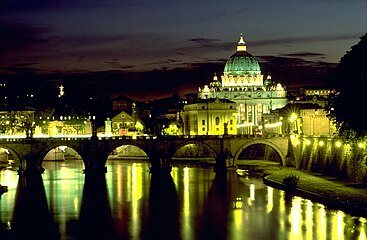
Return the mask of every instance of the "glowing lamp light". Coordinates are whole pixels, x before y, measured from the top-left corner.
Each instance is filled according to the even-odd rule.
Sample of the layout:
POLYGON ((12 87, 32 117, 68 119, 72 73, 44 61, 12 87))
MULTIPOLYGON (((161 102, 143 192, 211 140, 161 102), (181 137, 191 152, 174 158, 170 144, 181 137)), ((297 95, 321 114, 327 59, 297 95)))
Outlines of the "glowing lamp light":
POLYGON ((249 123, 237 124, 237 128, 244 127, 254 126, 253 125, 255 124, 252 122, 249 123))
POLYGON ((339 148, 340 146, 341 148, 342 143, 339 141, 338 140, 335 144, 335 146, 339 148))
POLYGON ((236 209, 242 209, 243 203, 243 201, 241 197, 237 197, 233 202, 233 208, 236 209))
POLYGON ((319 146, 323 146, 324 144, 323 140, 322 142, 321 140, 319 143, 319 146))
POLYGON ((360 148, 364 148, 365 146, 365 144, 361 142, 358 144, 359 149, 360 148))
POLYGON ((264 127, 267 128, 271 128, 278 127, 282 125, 282 122, 281 121, 279 122, 269 124, 265 124, 264 127))
POLYGON ((308 138, 306 141, 306 145, 310 145, 311 143, 311 142, 308 138))
POLYGON ((296 113, 292 113, 290 116, 289 120, 291 121, 289 122, 294 122, 298 117, 296 113))
POLYGON ((59 146, 59 149, 64 152, 67 147, 68 146, 59 146))

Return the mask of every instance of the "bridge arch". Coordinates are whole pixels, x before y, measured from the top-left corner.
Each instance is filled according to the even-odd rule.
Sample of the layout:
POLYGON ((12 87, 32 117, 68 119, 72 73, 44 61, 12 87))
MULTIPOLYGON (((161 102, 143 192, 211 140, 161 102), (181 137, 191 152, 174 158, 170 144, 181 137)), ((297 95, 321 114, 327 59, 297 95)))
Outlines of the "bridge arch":
POLYGON ((172 158, 178 150, 184 148, 184 147, 192 144, 193 145, 197 145, 203 147, 209 151, 215 159, 217 158, 218 154, 216 150, 211 146, 209 144, 198 141, 185 141, 171 146, 168 151, 167 153, 167 157, 171 160, 172 160, 172 158))
POLYGON ((234 156, 234 161, 235 163, 238 159, 243 150, 244 150, 251 146, 255 145, 260 144, 268 146, 274 150, 279 156, 281 160, 281 165, 284 166, 286 165, 286 157, 283 153, 282 150, 273 143, 264 139, 258 139, 248 142, 245 143, 238 148, 234 156))
MULTIPOLYGON (((128 150, 132 150, 136 152, 139 151, 146 155, 143 157, 149 157, 149 152, 145 149, 140 144, 126 143, 121 143, 123 144, 115 145, 106 151, 108 151, 108 154, 107 161, 109 156, 110 157, 112 153, 113 155, 115 150, 119 151, 120 149, 121 151, 128 150), (123 149, 121 149, 125 147, 127 148, 123 149)), ((143 155, 140 155, 136 157, 140 157, 143 155)), ((123 156, 123 154, 120 155, 123 156)), ((133 155, 132 157, 134 157, 133 155)))
POLYGON ((86 163, 84 158, 79 144, 75 144, 72 142, 64 141, 66 142, 54 142, 50 144, 44 145, 42 149, 41 147, 37 153, 33 153, 33 159, 34 157, 38 167, 41 168, 46 156, 54 149, 58 148, 62 146, 67 146, 65 147, 73 149, 76 153, 80 155, 82 161, 85 167, 86 163))
POLYGON ((124 143, 118 142, 114 143, 108 146, 107 150, 108 154, 107 157, 115 150, 120 147, 127 146, 131 146, 139 148, 141 150, 149 157, 150 151, 150 149, 145 146, 147 145, 141 144, 139 143, 141 142, 135 142, 131 141, 129 142, 124 143))
POLYGON ((20 164, 20 166, 24 165, 24 167, 26 166, 26 162, 24 158, 25 157, 21 155, 19 150, 15 147, 14 149, 11 145, 4 144, 0 144, 0 148, 5 149, 16 159, 12 159, 16 161, 20 164))

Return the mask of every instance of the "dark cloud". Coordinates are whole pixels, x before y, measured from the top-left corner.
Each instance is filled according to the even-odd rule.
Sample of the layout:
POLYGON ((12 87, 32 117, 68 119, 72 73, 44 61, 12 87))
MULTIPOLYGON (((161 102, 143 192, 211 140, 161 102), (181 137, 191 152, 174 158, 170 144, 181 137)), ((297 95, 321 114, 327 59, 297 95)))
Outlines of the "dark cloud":
POLYGON ((255 46, 259 47, 260 46, 279 45, 292 44, 296 43, 298 44, 303 43, 324 42, 332 41, 358 39, 361 35, 362 37, 363 33, 352 33, 350 34, 342 34, 326 35, 304 36, 295 37, 281 38, 252 41, 251 42, 251 46, 255 46))
POLYGON ((273 80, 281 83, 289 89, 296 89, 300 87, 307 86, 325 86, 329 84, 331 80, 330 78, 330 74, 333 70, 337 64, 320 61, 308 61, 301 58, 280 56, 259 56, 258 58, 262 67, 262 71, 264 75, 270 74, 273 80))
POLYGON ((38 63, 36 63, 21 63, 17 64, 14 64, 2 69, 3 70, 12 74, 34 74, 38 72, 39 72, 39 70, 38 68, 30 67, 37 64, 38 63))
POLYGON ((24 51, 24 49, 28 49, 38 44, 43 44, 47 42, 47 40, 41 36, 49 30, 45 28, 35 27, 31 26, 25 23, 8 23, 0 22, 0 54, 8 53, 12 53, 20 51, 24 51))
MULTIPOLYGON (((151 100, 169 96, 176 92, 182 97, 188 93, 197 92, 198 87, 202 87, 211 81, 215 73, 221 77, 225 65, 226 59, 218 59, 199 63, 192 64, 186 63, 187 67, 167 68, 164 67, 150 71, 142 72, 135 72, 130 70, 132 66, 120 66, 121 70, 105 71, 88 71, 76 72, 43 74, 34 67, 37 63, 24 63, 10 66, 8 70, 13 72, 9 75, 1 74, 2 79, 8 79, 12 81, 19 79, 28 82, 42 82, 56 90, 56 85, 62 83, 70 94, 78 95, 82 89, 84 94, 92 94, 116 96, 123 94, 134 100, 139 101, 151 100)), ((304 86, 323 86, 329 83, 329 74, 336 65, 320 61, 308 61, 297 57, 275 56, 258 56, 263 75, 271 74, 273 81, 281 83, 291 90, 304 86)), ((118 64, 117 58, 115 62, 111 60, 109 64, 114 65, 118 64)), ((309 53, 303 55, 314 55, 309 53)))
POLYGON ((299 57, 303 58, 312 57, 318 57, 322 58, 325 57, 325 54, 312 52, 297 52, 295 53, 283 54, 283 56, 292 57, 299 57))
POLYGON ((0 2, 0 12, 8 13, 25 12, 36 11, 34 12, 41 11, 49 11, 53 9, 57 10, 58 9, 62 9, 79 6, 78 1, 74 0, 55 0, 51 1, 35 0, 20 0, 14 1, 8 0, 4 0, 0 2))
POLYGON ((194 39, 189 39, 189 41, 191 41, 200 45, 205 46, 213 46, 215 43, 220 41, 219 39, 215 39, 201 38, 192 38, 194 39))

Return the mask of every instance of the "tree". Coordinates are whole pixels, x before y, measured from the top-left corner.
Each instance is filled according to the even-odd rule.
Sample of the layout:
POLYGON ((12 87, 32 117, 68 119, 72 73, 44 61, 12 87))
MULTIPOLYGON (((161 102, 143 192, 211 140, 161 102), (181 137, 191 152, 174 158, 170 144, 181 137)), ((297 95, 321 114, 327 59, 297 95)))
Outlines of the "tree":
POLYGON ((43 107, 38 109, 37 109, 35 113, 35 117, 34 122, 35 120, 35 125, 40 127, 41 131, 41 133, 46 134, 48 134, 48 127, 50 121, 51 121, 53 114, 54 116, 55 109, 51 107, 43 107))
POLYGON ((367 33, 361 37, 359 42, 350 49, 341 59, 332 76, 333 83, 332 84, 335 90, 331 95, 326 109, 329 113, 329 118, 335 123, 340 135, 351 137, 355 136, 359 137, 367 135, 367 107, 365 104, 366 100, 367 78, 367 63, 366 59, 367 53, 367 33))

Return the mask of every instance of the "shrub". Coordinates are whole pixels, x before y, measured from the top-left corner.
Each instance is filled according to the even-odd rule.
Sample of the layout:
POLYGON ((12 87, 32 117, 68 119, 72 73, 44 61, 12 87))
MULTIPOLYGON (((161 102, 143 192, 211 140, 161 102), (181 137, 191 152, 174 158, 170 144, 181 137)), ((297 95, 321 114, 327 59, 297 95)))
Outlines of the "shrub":
POLYGON ((293 175, 288 176, 283 179, 283 183, 285 187, 285 190, 288 191, 292 191, 296 189, 299 181, 299 177, 295 175, 291 174, 293 175))

